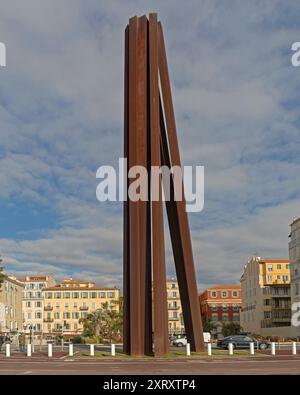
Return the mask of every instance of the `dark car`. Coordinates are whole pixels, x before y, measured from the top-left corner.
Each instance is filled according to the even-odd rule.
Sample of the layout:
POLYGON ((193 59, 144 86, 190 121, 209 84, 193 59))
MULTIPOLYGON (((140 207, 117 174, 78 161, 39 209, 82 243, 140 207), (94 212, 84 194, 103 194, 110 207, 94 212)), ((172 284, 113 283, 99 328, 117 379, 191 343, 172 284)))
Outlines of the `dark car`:
POLYGON ((220 348, 227 349, 229 348, 229 344, 232 343, 233 347, 234 348, 245 349, 249 349, 250 347, 250 343, 253 342, 255 348, 265 350, 263 349, 267 349, 270 345, 270 343, 266 341, 263 341, 257 340, 248 336, 242 335, 237 335, 233 336, 230 336, 226 337, 222 340, 217 341, 217 346, 220 348))

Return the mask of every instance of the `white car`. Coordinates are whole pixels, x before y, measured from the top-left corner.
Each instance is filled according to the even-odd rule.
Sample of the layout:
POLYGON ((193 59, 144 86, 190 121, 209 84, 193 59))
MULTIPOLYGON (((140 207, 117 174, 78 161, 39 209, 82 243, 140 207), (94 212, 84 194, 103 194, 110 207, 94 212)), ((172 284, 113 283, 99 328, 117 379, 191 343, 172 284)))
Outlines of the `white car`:
MULTIPOLYGON (((178 338, 173 341, 173 345, 179 347, 183 347, 187 345, 187 338, 185 337, 181 337, 183 338, 178 338)), ((206 343, 210 343, 211 341, 211 334, 208 332, 204 332, 203 335, 205 344, 206 343)))

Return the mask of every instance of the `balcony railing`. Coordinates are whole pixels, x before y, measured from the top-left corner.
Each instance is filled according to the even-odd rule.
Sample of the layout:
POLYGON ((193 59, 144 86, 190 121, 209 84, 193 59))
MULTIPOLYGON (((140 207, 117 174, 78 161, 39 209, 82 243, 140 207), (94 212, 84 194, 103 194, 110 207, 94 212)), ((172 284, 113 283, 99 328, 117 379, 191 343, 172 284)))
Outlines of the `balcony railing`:
POLYGON ((45 306, 44 309, 44 311, 52 311, 53 309, 53 307, 51 306, 45 306))
POLYGON ((87 311, 88 309, 88 307, 86 306, 82 306, 78 308, 82 311, 87 311))
POLYGON ((47 323, 49 323, 53 322, 53 318, 44 318, 43 321, 47 323))

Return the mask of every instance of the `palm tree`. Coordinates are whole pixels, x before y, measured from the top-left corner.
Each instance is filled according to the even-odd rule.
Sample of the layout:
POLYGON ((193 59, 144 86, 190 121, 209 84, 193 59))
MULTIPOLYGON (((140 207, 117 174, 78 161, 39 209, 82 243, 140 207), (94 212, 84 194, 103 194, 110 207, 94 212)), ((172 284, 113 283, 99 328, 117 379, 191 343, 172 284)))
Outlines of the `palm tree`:
POLYGON ((120 335, 122 328, 122 313, 115 310, 110 309, 107 302, 103 304, 103 308, 99 309, 94 312, 90 313, 86 318, 79 320, 83 323, 84 331, 84 336, 94 337, 100 337, 112 341, 113 338, 120 335))

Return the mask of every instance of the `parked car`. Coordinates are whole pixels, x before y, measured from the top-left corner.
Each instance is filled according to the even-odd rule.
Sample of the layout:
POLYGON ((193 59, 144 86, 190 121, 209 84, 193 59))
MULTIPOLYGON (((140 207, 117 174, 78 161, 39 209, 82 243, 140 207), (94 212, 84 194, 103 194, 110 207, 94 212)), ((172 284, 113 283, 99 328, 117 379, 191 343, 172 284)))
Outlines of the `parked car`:
POLYGON ((255 348, 262 349, 262 350, 266 349, 270 347, 270 343, 266 341, 260 340, 255 339, 251 337, 243 335, 237 335, 233 336, 228 336, 221 340, 218 340, 217 345, 217 347, 225 349, 229 349, 229 344, 232 343, 233 347, 234 348, 245 349, 249 349, 250 347, 250 343, 253 342, 255 348))
MULTIPOLYGON (((187 339, 185 335, 184 337, 180 337, 173 340, 172 344, 175 346, 180 347, 186 346, 187 344, 187 339)), ((211 334, 209 332, 205 332, 203 333, 204 341, 205 343, 209 343, 211 340, 211 334)))

